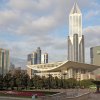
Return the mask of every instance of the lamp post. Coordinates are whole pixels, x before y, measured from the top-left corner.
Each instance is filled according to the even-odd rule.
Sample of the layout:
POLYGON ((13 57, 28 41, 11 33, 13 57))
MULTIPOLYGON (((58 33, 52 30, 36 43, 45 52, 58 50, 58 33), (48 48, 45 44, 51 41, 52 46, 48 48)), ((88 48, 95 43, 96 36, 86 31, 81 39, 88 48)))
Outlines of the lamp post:
POLYGON ((49 79, 49 84, 48 82, 49 87, 49 91, 51 87, 50 75, 50 72, 48 76, 50 77, 48 77, 49 79))
POLYGON ((63 87, 66 87, 65 82, 66 84, 65 77, 67 74, 65 72, 63 73, 64 79, 63 77, 64 81, 63 87))

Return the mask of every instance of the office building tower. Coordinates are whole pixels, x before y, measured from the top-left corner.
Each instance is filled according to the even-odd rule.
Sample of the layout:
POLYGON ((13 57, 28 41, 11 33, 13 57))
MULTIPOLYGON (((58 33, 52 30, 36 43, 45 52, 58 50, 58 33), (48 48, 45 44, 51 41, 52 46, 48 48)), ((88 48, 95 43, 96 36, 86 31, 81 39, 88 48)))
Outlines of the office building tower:
POLYGON ((36 51, 37 55, 37 64, 41 64, 41 50, 39 46, 36 51))
POLYGON ((69 18, 69 29, 68 44, 68 60, 71 61, 79 62, 84 63, 84 58, 85 60, 84 53, 84 36, 82 34, 82 14, 77 4, 78 3, 75 3, 70 13, 69 18))
POLYGON ((4 76, 5 75, 9 72, 10 62, 9 54, 9 50, 6 50, 1 48, 0 51, 0 74, 4 76))
POLYGON ((27 63, 30 65, 32 65, 32 56, 31 58, 32 54, 28 54, 27 59, 27 63))
POLYGON ((44 53, 46 54, 42 54, 41 59, 41 63, 48 63, 48 53, 44 53))
POLYGON ((27 60, 29 65, 37 64, 37 54, 38 53, 34 52, 28 55, 28 59, 27 60))
POLYGON ((30 54, 28 54, 27 59, 27 64, 29 65, 40 64, 43 63, 41 64, 45 63, 48 63, 48 53, 43 54, 42 55, 41 50, 39 46, 36 51, 30 54))
POLYGON ((90 52, 91 64, 100 66, 100 46, 98 46, 90 48, 90 52))
POLYGON ((35 64, 37 64, 37 54, 38 53, 34 52, 32 54, 32 65, 35 64))

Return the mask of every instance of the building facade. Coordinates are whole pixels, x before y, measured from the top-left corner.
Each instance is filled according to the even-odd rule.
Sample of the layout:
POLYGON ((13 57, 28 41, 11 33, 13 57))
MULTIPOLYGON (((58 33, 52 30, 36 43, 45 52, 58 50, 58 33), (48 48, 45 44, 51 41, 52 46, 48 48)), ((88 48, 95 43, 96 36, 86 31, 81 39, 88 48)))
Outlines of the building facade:
POLYGON ((90 52, 91 64, 100 66, 100 46, 98 46, 90 48, 90 52))
POLYGON ((10 65, 10 59, 9 54, 9 50, 7 50, 0 48, 0 74, 4 76, 5 75, 8 73, 10 65))
POLYGON ((69 29, 68 44, 68 60, 71 61, 80 62, 84 63, 85 62, 84 51, 84 36, 82 34, 82 14, 77 4, 78 3, 75 3, 70 13, 69 18, 69 29))

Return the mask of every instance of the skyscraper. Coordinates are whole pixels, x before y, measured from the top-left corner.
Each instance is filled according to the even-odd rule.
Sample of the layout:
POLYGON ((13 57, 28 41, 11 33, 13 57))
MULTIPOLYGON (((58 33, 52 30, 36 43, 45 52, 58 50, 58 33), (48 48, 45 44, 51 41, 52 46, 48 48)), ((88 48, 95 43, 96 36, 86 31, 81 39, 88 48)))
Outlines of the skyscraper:
POLYGON ((39 46, 36 51, 37 55, 37 64, 41 64, 41 50, 39 46))
POLYGON ((69 29, 68 44, 68 60, 71 61, 80 62, 84 63, 84 36, 82 34, 82 14, 77 4, 78 3, 75 3, 69 15, 69 29))
POLYGON ((100 66, 100 46, 98 46, 90 48, 90 52, 91 64, 100 66))
POLYGON ((48 53, 43 54, 42 55, 41 50, 39 46, 36 51, 31 53, 32 54, 28 54, 27 59, 27 64, 29 65, 40 64, 43 63, 41 64, 45 63, 48 63, 48 53))
POLYGON ((9 54, 9 50, 7 50, 0 48, 0 74, 4 76, 5 75, 8 73, 10 65, 10 61, 9 54))
POLYGON ((28 54, 28 59, 27 60, 29 65, 37 64, 37 54, 38 53, 34 52, 30 54, 28 54))
POLYGON ((46 54, 42 54, 41 59, 41 63, 48 63, 48 53, 44 53, 46 54))

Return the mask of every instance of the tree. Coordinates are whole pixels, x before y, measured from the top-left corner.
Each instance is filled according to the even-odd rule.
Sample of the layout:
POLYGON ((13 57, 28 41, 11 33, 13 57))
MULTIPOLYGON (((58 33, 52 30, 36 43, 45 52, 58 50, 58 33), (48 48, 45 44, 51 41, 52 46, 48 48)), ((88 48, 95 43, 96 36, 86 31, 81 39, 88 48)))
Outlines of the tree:
POLYGON ((41 78, 39 77, 41 76, 36 75, 35 74, 33 78, 34 82, 33 81, 35 89, 39 88, 40 83, 39 83, 41 78))
POLYGON ((27 87, 29 83, 30 79, 28 75, 29 74, 22 74, 22 84, 27 90, 27 87))
POLYGON ((0 75, 0 90, 4 89, 3 88, 3 77, 4 76, 0 75))
POLYGON ((88 88, 89 88, 90 85, 95 85, 92 83, 93 79, 89 79, 87 80, 83 80, 80 82, 81 86, 81 87, 88 88))
POLYGON ((14 74, 15 78, 15 85, 17 88, 18 91, 20 86, 21 88, 22 83, 22 75, 21 70, 16 70, 14 74))
POLYGON ((4 87, 6 87, 7 91, 10 86, 11 76, 11 74, 10 73, 9 73, 5 75, 3 81, 4 87))
POLYGON ((75 88, 77 85, 77 80, 73 78, 69 78, 68 80, 67 78, 68 88, 75 88))
POLYGON ((14 75, 12 77, 11 75, 10 86, 13 91, 14 89, 14 88, 16 85, 16 79, 14 75))

